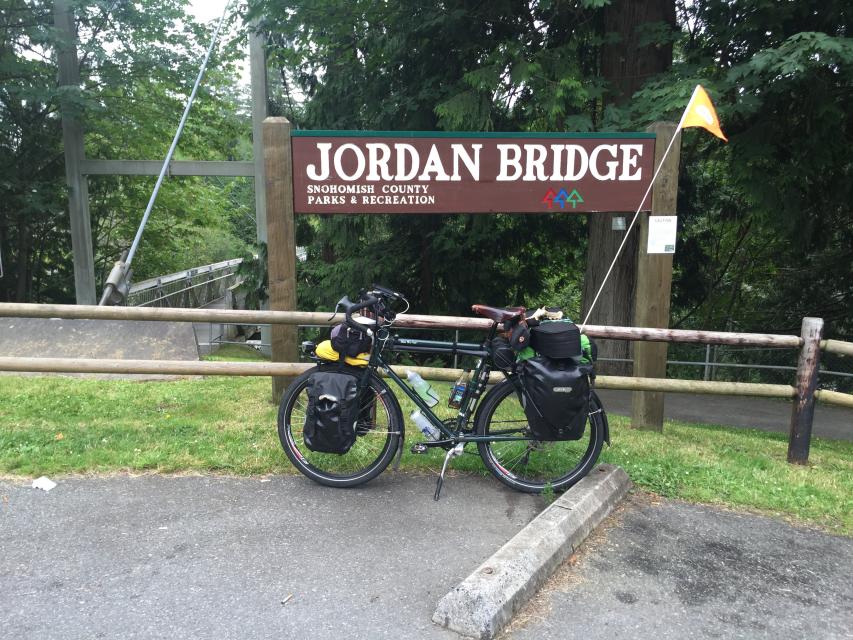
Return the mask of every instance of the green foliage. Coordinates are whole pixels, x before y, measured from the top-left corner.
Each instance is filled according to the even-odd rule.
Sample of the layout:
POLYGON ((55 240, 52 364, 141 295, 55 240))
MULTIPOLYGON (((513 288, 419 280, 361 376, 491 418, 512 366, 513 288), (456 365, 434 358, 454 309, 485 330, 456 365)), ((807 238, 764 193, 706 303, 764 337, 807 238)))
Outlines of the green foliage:
MULTIPOLYGON (((244 18, 257 20, 268 37, 274 108, 302 128, 420 130, 594 131, 643 129, 655 119, 677 120, 696 82, 704 84, 715 100, 729 144, 692 129, 683 133, 679 203, 680 233, 675 265, 672 326, 796 332, 802 315, 819 315, 829 320, 828 336, 853 337, 853 238, 850 233, 852 56, 847 4, 838 0, 780 3, 769 0, 737 0, 696 3, 674 0, 679 27, 655 21, 630 25, 638 47, 674 48, 672 68, 649 78, 629 100, 623 100, 601 69, 607 47, 621 40, 604 25, 624 5, 604 0, 461 2, 302 0, 286 3, 251 0, 244 18)), ((4 10, 0 70, 0 243, 5 276, 0 281, 0 300, 69 301, 72 279, 59 114, 60 96, 85 121, 88 157, 162 158, 211 30, 183 18, 183 0, 146 0, 134 3, 76 3, 83 79, 80 88, 57 90, 53 57, 58 44, 49 0, 10 0, 4 10)), ((586 251, 584 222, 579 216, 361 216, 299 217, 297 241, 309 257, 298 265, 300 305, 322 309, 374 279, 408 292, 418 312, 467 313, 469 303, 561 303, 577 316, 586 251)), ((137 277, 150 276, 237 254, 255 239, 250 181, 172 179, 164 187, 134 266, 137 277)), ((236 49, 231 42, 213 61, 178 151, 184 159, 247 158, 250 153, 241 97, 232 90, 236 49)), ((154 179, 99 177, 89 180, 97 267, 101 275, 131 240, 154 179)))
POLYGON ((697 3, 681 6, 684 27, 673 71, 647 83, 623 109, 611 111, 611 121, 638 127, 651 119, 677 118, 694 84, 700 81, 712 94, 730 143, 723 146, 702 131, 684 131, 679 204, 681 238, 676 260, 674 325, 798 333, 802 316, 824 316, 831 334, 843 337, 852 335, 853 288, 853 243, 848 232, 851 222, 851 111, 848 106, 853 96, 853 42, 850 38, 842 2, 780 4, 758 0, 726 3, 697 3))
POLYGON ((345 292, 353 293, 369 282, 380 282, 406 292, 417 313, 437 312, 468 315, 472 303, 480 301, 492 304, 542 304, 546 281, 556 284, 556 273, 562 274, 564 256, 571 256, 583 226, 581 220, 557 215, 536 216, 520 215, 480 216, 476 215, 434 216, 337 216, 330 220, 311 219, 311 231, 296 241, 309 247, 307 261, 298 263, 301 308, 328 308, 345 292))
MULTIPOLYGON (((841 1, 782 3, 760 0, 691 3, 673 0, 679 27, 660 22, 632 24, 637 47, 674 48, 672 69, 650 77, 631 98, 623 101, 601 69, 605 48, 621 38, 605 28, 607 16, 621 7, 602 0, 477 3, 386 3, 304 0, 283 5, 265 0, 253 0, 250 11, 270 35, 270 55, 290 99, 287 114, 305 128, 553 131, 641 130, 657 119, 677 120, 698 81, 710 91, 731 141, 728 146, 698 130, 684 131, 679 200, 680 234, 675 263, 672 325, 704 328, 797 332, 802 316, 819 315, 829 320, 829 335, 853 336, 853 236, 849 235, 851 191, 851 113, 853 56, 846 5, 841 1)), ((414 293, 418 311, 459 312, 474 298, 509 303, 546 299, 578 306, 585 248, 581 221, 507 216, 505 220, 423 216, 400 219, 377 216, 359 219, 334 217, 301 223, 310 259, 301 267, 303 304, 320 306, 371 279, 384 279, 414 293), (543 242, 559 260, 542 261, 543 242), (457 269, 460 259, 472 268, 457 269)))
POLYGON ((258 243, 253 245, 254 251, 248 251, 242 255, 243 260, 237 268, 237 274, 241 281, 241 290, 246 293, 245 309, 260 309, 262 304, 268 297, 268 253, 266 243, 258 243))
MULTIPOLYGON (((88 158, 158 159, 165 156, 212 31, 184 15, 185 0, 144 0, 140 2, 96 3, 72 2, 78 35, 77 49, 82 83, 77 87, 57 87, 56 56, 64 41, 54 25, 52 0, 9 0, 0 15, 4 27, 0 34, 0 187, 0 247, 5 275, 0 281, 0 300, 71 301, 74 291, 59 104, 82 120, 88 158)), ((235 194, 250 202, 232 183, 204 179, 166 179, 132 268, 137 280, 234 256, 244 250, 244 235, 234 226, 235 216, 245 217, 247 204, 234 208, 235 194)), ((214 55, 177 150, 176 159, 233 159, 248 157, 240 140, 248 135, 246 118, 237 114, 243 99, 234 91, 236 43, 228 43, 214 55)), ((90 177, 89 197, 97 279, 102 283, 114 260, 130 245, 154 184, 154 178, 90 177)))

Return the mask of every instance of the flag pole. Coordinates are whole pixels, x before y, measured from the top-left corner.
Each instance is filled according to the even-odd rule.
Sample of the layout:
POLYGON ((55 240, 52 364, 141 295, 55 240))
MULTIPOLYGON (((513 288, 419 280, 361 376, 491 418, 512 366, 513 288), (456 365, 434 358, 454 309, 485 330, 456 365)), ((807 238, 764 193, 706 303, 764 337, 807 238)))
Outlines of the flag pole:
MULTIPOLYGON (((614 267, 638 218, 641 209, 646 200, 672 146, 678 135, 693 98, 692 96, 687 106, 663 155, 657 167, 642 199, 626 232, 613 260, 610 265, 585 317, 579 328, 582 333, 614 267)), ((698 88, 698 84, 696 89, 694 89, 694 97, 698 88)))
POLYGON ((693 104, 694 100, 699 92, 701 85, 697 84, 686 107, 676 128, 676 133, 681 129, 685 119, 690 109, 691 104, 693 104))

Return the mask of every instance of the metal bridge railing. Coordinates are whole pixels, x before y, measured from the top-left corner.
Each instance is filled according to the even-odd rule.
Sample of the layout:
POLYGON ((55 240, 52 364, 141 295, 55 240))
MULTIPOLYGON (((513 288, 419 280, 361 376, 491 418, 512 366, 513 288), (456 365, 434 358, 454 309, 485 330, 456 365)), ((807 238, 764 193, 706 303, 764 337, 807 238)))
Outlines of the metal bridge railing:
POLYGON ((238 258, 174 273, 151 279, 132 285, 127 297, 127 306, 144 307, 201 308, 224 296, 229 288, 238 282, 237 269, 243 260, 238 258))

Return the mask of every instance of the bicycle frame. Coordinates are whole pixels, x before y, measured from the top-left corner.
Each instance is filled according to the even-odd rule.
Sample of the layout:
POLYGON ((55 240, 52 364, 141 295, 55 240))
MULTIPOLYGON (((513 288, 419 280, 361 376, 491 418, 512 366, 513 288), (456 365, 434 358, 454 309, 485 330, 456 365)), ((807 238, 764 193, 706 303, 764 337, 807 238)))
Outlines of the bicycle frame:
MULTIPOLYGON (((575 391, 571 402, 564 405, 550 403, 551 395, 546 396, 542 411, 525 387, 528 364, 503 366, 504 343, 495 341, 503 319, 519 317, 523 309, 498 309, 475 305, 474 310, 494 319, 486 338, 479 343, 402 338, 390 333, 398 313, 390 305, 406 297, 375 284, 371 290, 362 290, 356 303, 343 296, 335 309, 344 308, 344 325, 357 333, 336 331, 331 345, 341 354, 364 348, 363 332, 372 336, 367 362, 352 363, 360 366, 333 365, 317 355, 317 345, 310 341, 303 342, 303 351, 317 363, 319 372, 346 374, 357 378, 356 396, 351 398, 352 380, 318 377, 313 369, 299 376, 282 397, 277 422, 279 439, 290 462, 307 477, 327 487, 353 487, 374 479, 396 459, 395 469, 403 455, 405 424, 398 399, 403 399, 376 375, 384 372, 428 421, 415 414, 418 423, 430 434, 411 445, 412 454, 422 454, 437 446, 445 451, 443 464, 438 476, 434 498, 438 500, 450 460, 464 454, 466 443, 477 443, 477 452, 487 469, 508 487, 522 492, 539 493, 550 489, 563 490, 573 485, 591 470, 605 441, 609 443, 606 415, 592 389, 593 369, 572 372, 566 377, 544 373, 533 380, 551 380, 560 387, 537 386, 532 389, 543 394, 575 391), (476 365, 455 412, 434 411, 391 366, 390 352, 460 355, 476 358, 476 365), (343 412, 326 420, 311 417, 311 401, 315 403, 314 415, 337 410, 334 405, 319 405, 319 399, 335 397, 324 394, 325 382, 346 384, 347 410, 356 406, 348 402, 357 398, 358 412, 344 434, 343 412), (573 381, 584 374, 590 386, 587 424, 580 425, 578 393, 586 387, 576 388, 573 381), (347 449, 308 440, 324 430, 333 435, 346 435, 347 449), (571 432, 564 432, 550 423, 561 422, 561 414, 545 413, 550 409, 560 411, 563 405, 571 432), (486 389, 493 369, 500 371, 504 378, 497 386, 486 389), (541 421, 528 415, 534 407, 541 421), (381 417, 377 405, 384 407, 381 417), (564 379, 573 386, 562 385, 564 379)), ((535 369, 548 364, 543 360, 530 364, 535 369)))
POLYGON ((427 446, 443 446, 467 442, 522 441, 531 439, 518 436, 501 435, 479 436, 465 429, 482 396, 486 389, 492 368, 491 353, 486 347, 496 335, 498 326, 495 322, 492 327, 485 342, 481 344, 451 342, 401 338, 389 335, 386 327, 378 329, 364 378, 365 382, 370 371, 381 369, 418 408, 421 412, 446 437, 440 440, 423 442, 427 446), (454 421, 455 431, 450 429, 414 391, 400 376, 395 373, 382 354, 387 347, 391 352, 425 353, 455 355, 467 355, 477 357, 478 361, 475 367, 460 404, 460 408, 454 421))

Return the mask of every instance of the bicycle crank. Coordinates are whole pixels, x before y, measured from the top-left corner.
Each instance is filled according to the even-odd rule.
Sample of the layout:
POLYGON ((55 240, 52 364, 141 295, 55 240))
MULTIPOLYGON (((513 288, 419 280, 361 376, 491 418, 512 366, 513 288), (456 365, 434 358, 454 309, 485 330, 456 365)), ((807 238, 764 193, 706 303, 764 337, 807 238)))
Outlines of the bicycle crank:
POLYGON ((438 501, 440 497, 440 493, 443 485, 445 473, 450 459, 462 455, 464 451, 464 443, 459 443, 451 449, 447 451, 440 475, 437 481, 436 489, 433 500, 438 501))

